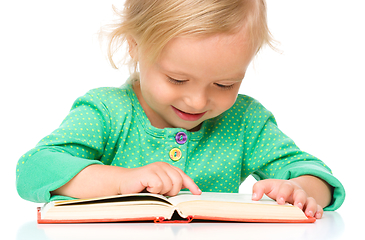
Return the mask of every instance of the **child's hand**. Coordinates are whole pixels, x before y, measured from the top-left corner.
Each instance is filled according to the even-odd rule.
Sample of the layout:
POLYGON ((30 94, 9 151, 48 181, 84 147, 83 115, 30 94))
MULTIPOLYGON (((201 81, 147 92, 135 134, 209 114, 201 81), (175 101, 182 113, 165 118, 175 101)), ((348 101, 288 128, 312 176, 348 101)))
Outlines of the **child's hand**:
POLYGON ((313 197, 309 197, 305 190, 297 183, 292 180, 267 179, 256 182, 253 187, 253 194, 252 199, 256 201, 261 199, 264 194, 273 199, 277 201, 278 204, 284 204, 287 202, 302 209, 304 213, 308 216, 312 217, 321 218, 323 214, 323 209, 317 202, 313 197))
POLYGON ((181 189, 186 188, 190 190, 192 194, 199 195, 201 194, 201 190, 199 188, 189 176, 185 174, 182 170, 167 163, 161 162, 157 162, 142 167, 129 169, 124 169, 123 179, 121 180, 119 190, 120 194, 135 193, 141 192, 145 190, 151 193, 160 194, 170 196, 175 196, 181 189))

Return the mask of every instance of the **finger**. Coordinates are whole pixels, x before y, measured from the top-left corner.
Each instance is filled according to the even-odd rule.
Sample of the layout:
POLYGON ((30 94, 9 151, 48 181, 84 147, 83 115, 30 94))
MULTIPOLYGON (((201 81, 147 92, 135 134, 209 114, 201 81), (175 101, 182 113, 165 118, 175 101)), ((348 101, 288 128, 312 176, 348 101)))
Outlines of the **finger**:
POLYGON ((141 184, 145 187, 148 192, 156 194, 160 194, 160 193, 164 186, 163 181, 158 174, 152 173, 154 174, 149 174, 144 177, 141 181, 141 184))
POLYGON ((283 181, 281 185, 279 187, 278 192, 276 198, 277 203, 280 204, 284 204, 287 202, 293 203, 290 198, 293 195, 294 191, 294 186, 288 181, 283 181))
POLYGON ((322 218, 323 214, 323 209, 319 204, 317 207, 317 212, 315 214, 315 218, 319 219, 322 218))
POLYGON ((157 176, 158 175, 162 182, 162 186, 160 187, 160 191, 157 193, 164 195, 168 192, 173 188, 173 181, 170 176, 171 175, 168 170, 167 172, 165 169, 160 169, 156 171, 157 176))
POLYGON ((141 180, 140 181, 141 183, 148 192, 156 194, 164 194, 170 190, 172 186, 172 182, 170 178, 167 173, 169 169, 171 169, 169 164, 165 163, 153 163, 148 165, 141 167, 144 171, 140 173, 141 180))
POLYGON ((178 171, 174 168, 169 168, 172 170, 167 172, 172 182, 171 188, 164 194, 168 196, 173 196, 177 195, 182 188, 183 184, 183 179, 179 171, 178 171))
POLYGON ((176 167, 175 167, 176 169, 180 174, 182 178, 182 185, 180 190, 184 188, 185 188, 189 189, 192 194, 197 195, 199 195, 203 192, 200 189, 191 178, 187 175, 180 169, 176 167))
POLYGON ((316 202, 314 198, 310 197, 308 197, 306 202, 305 205, 304 212, 307 216, 314 217, 314 215, 317 211, 318 204, 316 202))
POLYGON ((298 207, 299 208, 303 210, 303 208, 307 200, 308 195, 307 195, 305 191, 301 189, 297 189, 297 191, 296 189, 293 195, 293 200, 294 204, 293 205, 298 207))
POLYGON ((263 196, 265 194, 271 197, 270 194, 273 188, 275 180, 267 179, 269 180, 263 180, 256 182, 253 186, 252 200, 256 201, 260 200, 263 196))

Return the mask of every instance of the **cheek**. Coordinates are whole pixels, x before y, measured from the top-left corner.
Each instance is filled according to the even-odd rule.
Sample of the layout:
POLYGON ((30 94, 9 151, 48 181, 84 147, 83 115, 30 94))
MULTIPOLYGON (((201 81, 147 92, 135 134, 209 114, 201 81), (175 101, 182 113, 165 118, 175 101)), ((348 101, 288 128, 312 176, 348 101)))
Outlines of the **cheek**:
POLYGON ((223 94, 216 98, 215 99, 215 105, 220 112, 223 112, 227 110, 233 106, 237 98, 237 94, 235 93, 231 93, 233 94, 223 94))
POLYGON ((147 99, 155 104, 167 105, 171 105, 175 98, 176 98, 176 94, 169 88, 163 83, 159 82, 155 82, 151 81, 152 82, 147 82, 142 88, 143 88, 142 92, 144 93, 146 99, 147 99))
POLYGON ((158 89, 156 89, 155 94, 156 97, 161 104, 169 105, 173 105, 177 98, 177 95, 169 89, 162 86, 158 89))

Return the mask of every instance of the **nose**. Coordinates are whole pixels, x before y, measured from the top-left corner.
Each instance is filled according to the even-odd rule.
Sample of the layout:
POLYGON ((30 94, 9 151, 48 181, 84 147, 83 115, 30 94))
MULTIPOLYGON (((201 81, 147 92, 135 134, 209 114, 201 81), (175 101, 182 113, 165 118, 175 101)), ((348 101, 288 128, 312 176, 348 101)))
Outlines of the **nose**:
POLYGON ((191 112, 197 113, 201 113, 201 112, 206 110, 206 106, 207 106, 209 102, 209 98, 207 93, 203 90, 196 89, 195 91, 188 92, 185 97, 184 101, 187 106, 191 109, 191 112))

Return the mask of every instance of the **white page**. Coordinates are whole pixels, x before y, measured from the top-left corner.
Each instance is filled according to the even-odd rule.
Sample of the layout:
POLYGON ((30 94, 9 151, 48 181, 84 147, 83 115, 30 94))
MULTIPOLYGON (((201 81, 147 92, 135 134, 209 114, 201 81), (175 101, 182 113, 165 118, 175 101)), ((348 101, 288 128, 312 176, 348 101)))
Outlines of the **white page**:
POLYGON ((176 205, 181 202, 198 200, 215 201, 233 202, 244 203, 268 204, 272 204, 277 205, 276 201, 273 200, 269 198, 265 195, 264 196, 261 200, 257 201, 253 201, 252 198, 252 194, 226 193, 204 192, 200 195, 194 195, 189 192, 180 192, 177 196, 168 198, 170 202, 176 205))

